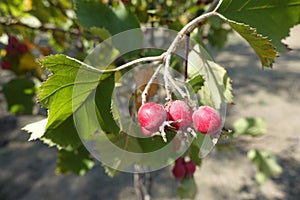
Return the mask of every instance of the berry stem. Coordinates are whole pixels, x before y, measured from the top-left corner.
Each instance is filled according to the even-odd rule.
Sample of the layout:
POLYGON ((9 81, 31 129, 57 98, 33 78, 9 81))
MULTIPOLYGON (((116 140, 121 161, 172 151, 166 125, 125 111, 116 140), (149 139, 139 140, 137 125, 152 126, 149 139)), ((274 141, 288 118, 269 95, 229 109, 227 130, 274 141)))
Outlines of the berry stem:
POLYGON ((164 81, 166 93, 166 101, 170 101, 172 99, 171 94, 170 86, 168 77, 169 73, 170 61, 171 57, 171 53, 169 52, 167 52, 167 54, 165 58, 165 62, 164 77, 164 81))
POLYGON ((186 38, 184 48, 184 81, 186 81, 188 77, 188 63, 189 47, 190 39, 190 35, 189 32, 186 36, 186 38))

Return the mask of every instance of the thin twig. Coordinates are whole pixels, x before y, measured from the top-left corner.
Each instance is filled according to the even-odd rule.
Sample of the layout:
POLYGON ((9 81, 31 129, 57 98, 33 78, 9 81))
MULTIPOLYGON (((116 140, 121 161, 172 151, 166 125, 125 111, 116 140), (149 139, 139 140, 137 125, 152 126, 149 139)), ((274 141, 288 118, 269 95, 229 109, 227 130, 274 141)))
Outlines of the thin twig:
POLYGON ((140 58, 129 62, 118 67, 113 69, 102 70, 98 70, 103 73, 108 73, 120 71, 133 65, 135 65, 139 63, 147 62, 162 61, 164 60, 165 55, 164 53, 158 56, 152 56, 140 58))
POLYGON ((172 99, 170 89, 168 74, 169 74, 170 61, 171 57, 171 53, 170 53, 168 54, 167 55, 165 61, 164 77, 164 81, 166 93, 166 101, 170 101, 172 99))
POLYGON ((188 98, 188 95, 178 86, 174 80, 174 78, 169 74, 171 73, 165 73, 168 75, 166 75, 168 79, 175 89, 177 90, 181 97, 185 99, 188 98))
POLYGON ((189 48, 190 38, 190 34, 187 34, 185 42, 184 51, 184 81, 186 81, 188 77, 188 62, 189 48))
POLYGON ((166 54, 161 54, 160 56, 156 56, 140 58, 129 62, 116 68, 112 69, 100 70, 94 67, 76 59, 68 56, 66 56, 68 59, 73 60, 82 65, 91 69, 95 70, 100 73, 104 74, 111 73, 115 72, 120 71, 133 65, 140 63, 147 62, 162 61, 164 59, 165 55, 166 54))

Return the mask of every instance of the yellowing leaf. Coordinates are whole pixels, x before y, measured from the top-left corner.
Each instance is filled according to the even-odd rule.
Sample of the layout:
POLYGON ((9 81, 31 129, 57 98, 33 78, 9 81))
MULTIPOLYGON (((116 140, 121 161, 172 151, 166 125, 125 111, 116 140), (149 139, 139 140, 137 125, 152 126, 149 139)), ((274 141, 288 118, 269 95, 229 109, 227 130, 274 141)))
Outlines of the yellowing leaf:
POLYGON ((31 53, 28 52, 21 56, 20 61, 19 67, 18 67, 20 71, 30 71, 35 70, 39 68, 40 68, 40 67, 31 53))

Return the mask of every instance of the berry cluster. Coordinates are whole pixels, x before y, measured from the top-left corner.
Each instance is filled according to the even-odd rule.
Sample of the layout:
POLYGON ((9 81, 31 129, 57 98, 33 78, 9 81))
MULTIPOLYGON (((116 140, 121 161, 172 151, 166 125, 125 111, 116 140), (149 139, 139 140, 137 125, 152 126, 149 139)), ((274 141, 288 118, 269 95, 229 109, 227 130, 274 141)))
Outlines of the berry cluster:
POLYGON ((183 157, 179 157, 175 162, 175 164, 172 170, 173 175, 179 180, 183 179, 185 177, 192 177, 196 170, 196 166, 194 162, 191 160, 186 162, 183 157))
MULTIPOLYGON (((6 47, 5 48, 6 53, 6 57, 11 59, 15 59, 16 56, 19 56, 24 54, 28 52, 29 50, 26 44, 21 42, 14 36, 9 36, 8 41, 8 43, 6 47)), ((11 69, 12 68, 11 64, 8 59, 4 59, 1 63, 1 68, 7 70, 11 69)))
POLYGON ((143 104, 139 109, 138 114, 138 119, 140 123, 142 133, 146 136, 151 136, 156 133, 160 132, 164 140, 166 140, 164 131, 165 125, 174 130, 186 132, 186 131, 190 132, 194 136, 196 136, 191 127, 193 125, 195 129, 203 134, 210 134, 214 133, 220 129, 221 123, 221 118, 218 112, 214 108, 207 106, 201 106, 197 108, 194 108, 194 112, 184 101, 178 100, 174 100, 176 101, 169 102, 165 107, 159 104, 152 102, 143 104))

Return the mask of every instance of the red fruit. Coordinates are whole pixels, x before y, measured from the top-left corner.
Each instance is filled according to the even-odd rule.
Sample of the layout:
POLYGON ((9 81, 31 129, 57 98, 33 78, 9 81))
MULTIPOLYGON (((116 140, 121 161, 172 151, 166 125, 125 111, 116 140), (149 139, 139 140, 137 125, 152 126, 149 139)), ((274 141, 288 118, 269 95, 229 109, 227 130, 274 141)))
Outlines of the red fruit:
POLYGON ((18 43, 18 39, 14 36, 9 36, 8 40, 8 44, 17 44, 18 43))
POLYGON ((26 44, 21 43, 20 45, 19 43, 18 49, 21 54, 23 54, 27 52, 28 52, 28 48, 26 44))
POLYGON ((159 131, 159 128, 162 124, 167 118, 167 113, 162 105, 154 103, 155 102, 151 102, 143 105, 139 108, 138 115, 138 119, 140 123, 141 127, 152 133, 155 132, 159 131))
POLYGON ((175 163, 174 168, 173 166, 172 172, 175 177, 180 180, 180 179, 184 178, 184 177, 186 173, 186 169, 184 165, 185 164, 179 164, 175 163))
POLYGON ((5 48, 6 52, 8 56, 17 54, 18 53, 18 49, 13 45, 7 45, 5 48))
POLYGON ((152 132, 148 130, 143 127, 141 127, 141 131, 143 135, 148 136, 152 136, 153 132, 152 132))
POLYGON ((194 162, 190 160, 191 161, 189 161, 185 163, 186 173, 190 175, 193 175, 196 169, 196 166, 194 162))
POLYGON ((174 122, 178 121, 177 123, 173 123, 172 126, 176 128, 176 130, 185 130, 192 125, 192 111, 190 108, 184 101, 177 100, 172 102, 166 107, 166 109, 168 114, 169 120, 176 121, 174 122))
POLYGON ((195 128, 199 131, 204 134, 207 134, 214 133, 220 129, 221 123, 221 118, 219 114, 214 108, 207 106, 201 106, 193 113, 192 117, 194 125, 195 128))
POLYGON ((1 68, 7 70, 11 69, 11 66, 9 62, 7 61, 3 61, 1 64, 1 68))
POLYGON ((183 157, 180 157, 175 160, 175 164, 184 164, 185 162, 183 157))
POLYGON ((129 4, 130 2, 130 0, 120 0, 125 4, 129 4))

